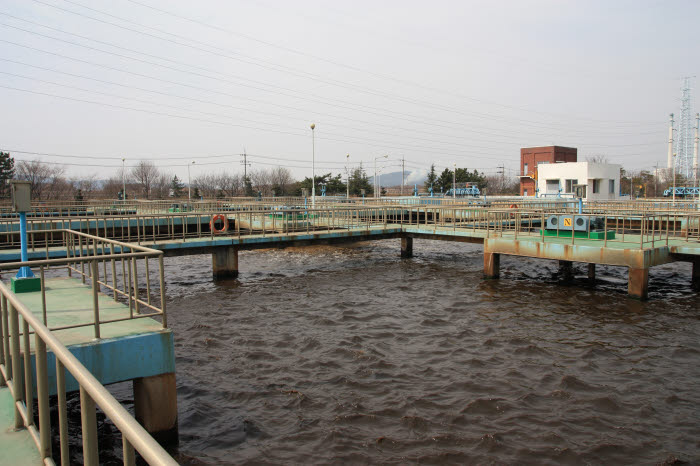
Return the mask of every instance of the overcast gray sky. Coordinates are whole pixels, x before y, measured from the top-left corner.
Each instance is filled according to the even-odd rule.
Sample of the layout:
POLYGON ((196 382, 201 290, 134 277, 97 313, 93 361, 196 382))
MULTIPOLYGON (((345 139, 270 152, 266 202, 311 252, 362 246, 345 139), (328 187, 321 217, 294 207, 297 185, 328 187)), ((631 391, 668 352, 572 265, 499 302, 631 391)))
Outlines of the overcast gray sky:
POLYGON ((211 171, 242 171, 240 155, 246 149, 253 167, 288 166, 298 178, 311 173, 311 122, 316 124, 316 173, 342 170, 348 153, 352 164, 362 161, 371 175, 375 157, 389 154, 384 172, 398 171, 403 157, 408 171, 457 165, 493 173, 501 163, 514 172, 518 167, 519 147, 556 144, 579 147, 579 158, 602 154, 628 168, 650 168, 657 162, 665 164, 668 114, 680 110, 680 77, 698 75, 700 48, 697 33, 700 1, 417 1, 367 2, 245 0, 4 0, 0 5, 0 148, 12 150, 16 158, 66 164, 68 175, 98 174, 101 179, 113 175, 124 156, 128 166, 150 158, 165 170, 186 179, 186 164, 194 160, 192 176, 211 171), (24 154, 18 151, 68 155, 73 157, 24 154))

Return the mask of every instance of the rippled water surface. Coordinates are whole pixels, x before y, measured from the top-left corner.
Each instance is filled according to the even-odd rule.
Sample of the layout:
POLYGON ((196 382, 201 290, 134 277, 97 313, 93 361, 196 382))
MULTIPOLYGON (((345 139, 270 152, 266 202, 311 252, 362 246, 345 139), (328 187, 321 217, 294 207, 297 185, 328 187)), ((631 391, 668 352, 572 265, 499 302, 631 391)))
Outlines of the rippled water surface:
POLYGON ((234 281, 212 282, 210 255, 166 259, 169 322, 175 333, 180 432, 179 461, 192 464, 267 463, 460 463, 655 464, 677 460, 700 464, 700 296, 690 290, 690 265, 678 263, 652 269, 649 302, 642 303, 626 297, 626 269, 599 266, 596 287, 588 285, 582 264, 572 285, 557 284, 555 262, 502 257, 500 281, 482 280, 483 259, 481 246, 416 240, 413 259, 399 260, 398 240, 366 243, 344 248, 331 247, 244 252, 240 254, 241 277, 234 281))

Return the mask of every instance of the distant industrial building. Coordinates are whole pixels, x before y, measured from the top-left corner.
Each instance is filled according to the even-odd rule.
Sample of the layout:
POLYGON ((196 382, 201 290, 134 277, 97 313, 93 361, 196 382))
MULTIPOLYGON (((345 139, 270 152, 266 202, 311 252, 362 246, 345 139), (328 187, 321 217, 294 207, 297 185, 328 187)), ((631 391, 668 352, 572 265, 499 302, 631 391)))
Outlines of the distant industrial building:
POLYGON ((535 196, 537 191, 537 175, 539 166, 545 164, 553 164, 557 162, 577 162, 577 149, 573 148, 558 146, 547 146, 543 147, 521 148, 521 163, 520 196, 535 196))
POLYGON ((577 148, 555 146, 521 148, 521 165, 520 192, 521 196, 564 197, 573 197, 578 186, 583 197, 589 200, 610 200, 619 198, 621 165, 577 161, 577 148))
POLYGON ((619 199, 621 165, 604 163, 582 162, 564 163, 544 164, 539 166, 537 185, 539 195, 549 197, 559 196, 566 197, 573 197, 576 192, 576 187, 580 187, 582 197, 587 200, 610 200, 619 199))

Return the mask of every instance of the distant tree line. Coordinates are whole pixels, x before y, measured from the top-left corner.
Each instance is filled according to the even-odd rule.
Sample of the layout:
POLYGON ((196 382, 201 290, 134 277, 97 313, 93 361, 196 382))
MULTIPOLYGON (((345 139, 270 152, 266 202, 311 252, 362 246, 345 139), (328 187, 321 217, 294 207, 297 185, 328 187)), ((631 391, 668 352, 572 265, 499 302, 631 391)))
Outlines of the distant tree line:
MULTIPOLYGON (((312 181, 309 176, 301 180, 295 180, 289 169, 284 167, 261 168, 249 170, 246 177, 241 173, 231 173, 226 171, 205 173, 193 177, 189 187, 176 175, 171 175, 150 161, 142 161, 124 172, 121 168, 106 180, 98 180, 96 175, 68 178, 62 165, 43 162, 39 160, 15 161, 10 153, 0 152, 0 198, 8 199, 10 195, 9 182, 13 179, 30 180, 32 198, 37 200, 66 199, 122 198, 122 192, 125 184, 127 198, 150 199, 186 198, 191 194, 192 198, 218 198, 242 196, 301 196, 304 190, 311 194, 312 181)), ((422 192, 444 193, 452 188, 455 179, 459 187, 467 183, 475 183, 482 193, 492 194, 515 195, 519 193, 519 177, 502 174, 488 176, 476 169, 458 168, 454 171, 448 168, 439 173, 431 164, 422 192)), ((374 196, 374 190, 370 178, 361 166, 350 171, 349 179, 341 173, 319 173, 315 178, 317 196, 321 195, 324 185, 326 196, 345 195, 349 190, 350 196, 374 196)), ((659 197, 672 183, 672 171, 662 168, 657 173, 646 170, 635 171, 623 169, 621 175, 621 194, 631 194, 635 197, 659 197)), ((677 173, 676 186, 683 186, 693 182, 677 173)), ((381 189, 396 195, 400 191, 386 186, 381 189)), ((607 162, 604 156, 596 156, 592 161, 603 163, 607 162)), ((407 187, 404 194, 410 194, 413 190, 407 187)))

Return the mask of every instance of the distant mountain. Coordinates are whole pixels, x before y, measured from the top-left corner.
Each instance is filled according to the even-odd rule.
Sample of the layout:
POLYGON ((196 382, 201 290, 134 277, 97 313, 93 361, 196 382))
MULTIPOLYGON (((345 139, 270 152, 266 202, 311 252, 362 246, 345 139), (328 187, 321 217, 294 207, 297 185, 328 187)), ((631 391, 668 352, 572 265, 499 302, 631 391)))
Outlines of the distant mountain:
MULTIPOLYGON (((386 187, 399 186, 401 185, 402 172, 398 171, 399 172, 382 173, 379 178, 382 186, 386 187)), ((406 170, 406 175, 405 186, 417 184, 420 186, 424 183, 427 178, 427 172, 411 171, 406 170)), ((373 174, 370 174, 370 170, 367 170, 371 182, 373 185, 373 174)))

